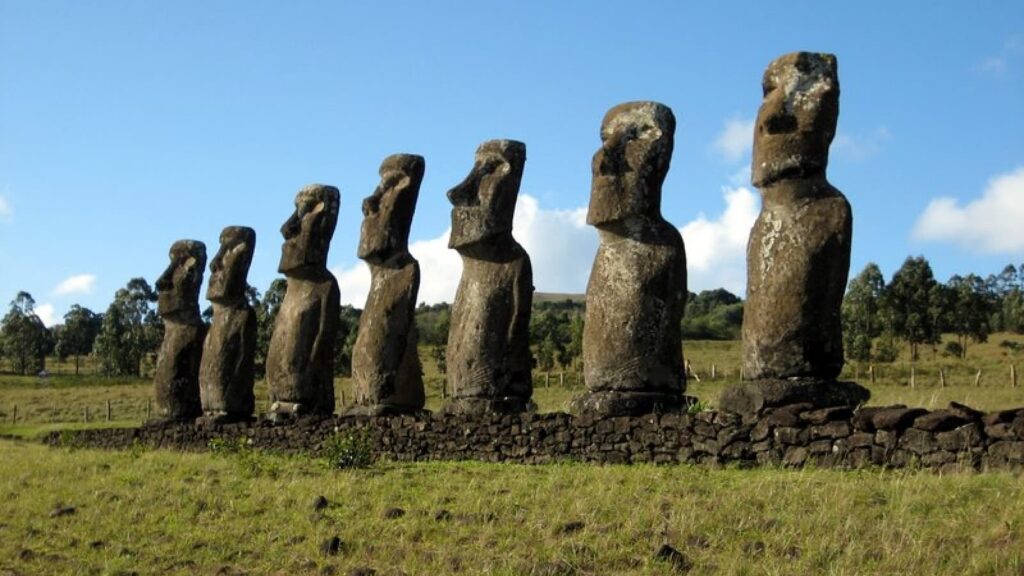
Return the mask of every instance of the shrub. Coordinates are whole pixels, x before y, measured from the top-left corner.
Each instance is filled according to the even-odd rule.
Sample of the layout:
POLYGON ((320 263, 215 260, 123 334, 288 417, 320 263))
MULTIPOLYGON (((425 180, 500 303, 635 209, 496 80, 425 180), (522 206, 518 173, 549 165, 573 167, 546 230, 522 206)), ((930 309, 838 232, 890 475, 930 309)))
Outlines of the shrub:
POLYGON ((321 460, 328 469, 340 469, 363 468, 369 467, 375 460, 372 448, 372 440, 368 430, 364 429, 356 429, 358 430, 338 431, 324 441, 321 451, 321 460))
POLYGON ((960 343, 954 341, 946 342, 942 355, 945 357, 961 358, 963 355, 963 348, 960 343))

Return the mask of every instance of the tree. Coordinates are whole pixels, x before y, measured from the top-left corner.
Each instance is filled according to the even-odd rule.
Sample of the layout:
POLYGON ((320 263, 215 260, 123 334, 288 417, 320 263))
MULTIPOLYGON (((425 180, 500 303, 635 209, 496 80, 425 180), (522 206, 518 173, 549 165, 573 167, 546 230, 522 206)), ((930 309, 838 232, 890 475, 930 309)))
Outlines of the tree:
POLYGON ((102 325, 102 317, 88 309, 75 304, 70 309, 64 316, 64 323, 59 332, 56 339, 56 351, 60 357, 74 356, 75 362, 75 374, 79 375, 80 365, 80 357, 92 353, 94 345, 102 325))
POLYGON ((736 296, 723 288, 707 290, 697 294, 690 293, 688 298, 684 316, 681 323, 682 334, 685 339, 700 340, 727 340, 739 338, 742 326, 743 302, 736 296))
POLYGON ((9 310, 2 320, 2 327, 0 327, 0 340, 5 356, 11 360, 13 370, 21 375, 37 373, 45 368, 45 357, 50 344, 50 333, 39 317, 34 311, 35 301, 29 293, 21 291, 10 304, 9 310))
POLYGON ((848 358, 859 361, 869 361, 871 357, 872 340, 882 334, 883 323, 879 313, 881 302, 885 289, 884 279, 878 266, 874 263, 868 263, 862 272, 850 281, 847 292, 842 302, 842 321, 844 345, 848 358))
POLYGON ((347 377, 351 375, 352 352, 358 333, 359 322, 362 311, 350 305, 345 305, 340 308, 337 337, 335 343, 334 375, 347 377))
POLYGON ((287 290, 287 281, 283 278, 276 278, 271 284, 260 301, 257 290, 247 290, 246 295, 251 301, 257 300, 253 307, 256 312, 257 322, 257 332, 254 368, 257 377, 263 377, 265 374, 267 355, 277 315, 287 290))
POLYGON ((947 287, 949 303, 946 319, 950 330, 957 334, 962 358, 966 358, 968 338, 977 343, 986 341, 991 329, 989 322, 994 306, 994 296, 981 278, 972 273, 965 277, 953 276, 948 283, 947 287))
POLYGON ((157 314, 154 304, 158 297, 144 278, 132 278, 127 285, 116 292, 114 299, 104 315, 100 330, 95 342, 95 351, 100 361, 102 371, 108 375, 121 375, 140 376, 142 372, 142 363, 146 355, 156 351, 163 337, 163 322, 157 314))
POLYGON ((912 360, 918 360, 920 344, 931 344, 939 341, 940 329, 936 322, 936 301, 939 294, 934 288, 937 284, 928 261, 922 256, 907 258, 901 267, 894 275, 885 291, 882 301, 883 314, 887 327, 898 337, 908 343, 912 360))

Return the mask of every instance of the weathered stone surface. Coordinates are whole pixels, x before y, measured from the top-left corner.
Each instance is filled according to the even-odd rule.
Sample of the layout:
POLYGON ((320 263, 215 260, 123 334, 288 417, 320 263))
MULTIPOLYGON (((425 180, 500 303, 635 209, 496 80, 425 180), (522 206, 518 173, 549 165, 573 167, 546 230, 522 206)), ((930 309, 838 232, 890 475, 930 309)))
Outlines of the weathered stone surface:
POLYGON ((914 420, 913 427, 919 429, 934 432, 948 431, 968 423, 968 419, 961 416, 948 410, 937 410, 918 417, 914 420))
POLYGON ((199 378, 203 415, 208 419, 228 421, 250 418, 255 410, 254 369, 257 326, 256 314, 246 297, 247 276, 255 247, 255 231, 249 227, 232 226, 224 229, 220 237, 220 249, 211 262, 207 298, 212 302, 213 319, 204 344, 199 378))
POLYGON ((798 378, 810 378, 828 381, 838 377, 843 365, 840 308, 848 276, 852 227, 851 209, 845 197, 825 179, 829 148, 836 129, 839 106, 839 86, 835 56, 802 52, 782 56, 769 65, 763 77, 764 98, 755 125, 753 152, 752 183, 762 191, 762 211, 752 229, 747 254, 748 277, 743 326, 744 377, 749 380, 798 378))
POLYGON ((158 311, 164 322, 165 330, 156 365, 154 379, 156 412, 159 419, 172 420, 193 419, 201 415, 199 372, 206 328, 200 317, 198 299, 206 261, 205 244, 194 240, 179 240, 172 245, 169 253, 170 264, 155 284, 158 295, 158 311))
POLYGON ((852 417, 853 409, 848 406, 838 406, 819 409, 805 412, 800 415, 800 419, 812 424, 822 424, 835 421, 848 421, 852 417))
POLYGON ((814 408, 845 406, 856 406, 866 401, 870 396, 870 392, 865 388, 853 382, 842 382, 795 378, 785 380, 769 379, 743 383, 727 387, 720 396, 718 406, 723 410, 740 414, 754 414, 766 409, 794 404, 809 404, 814 408))
POLYGON ((910 428, 905 430, 899 441, 899 446, 912 452, 919 455, 928 453, 938 449, 938 444, 933 434, 923 430, 915 428, 910 428))
POLYGON ((935 434, 936 441, 941 449, 946 451, 957 452, 969 450, 971 447, 980 445, 983 440, 982 430, 978 423, 973 422, 949 431, 939 432, 935 434))
POLYGON ((927 410, 920 408, 910 408, 895 406, 891 407, 878 409, 873 415, 871 421, 875 430, 893 430, 900 431, 910 427, 919 416, 927 414, 927 410))
POLYGON ((983 423, 987 426, 1002 423, 1010 423, 1019 417, 1024 417, 1024 409, 1012 409, 1006 410, 997 411, 985 414, 982 418, 983 423))
POLYGON ((529 322, 533 295, 532 272, 529 256, 512 236, 512 221, 526 157, 525 143, 508 140, 486 141, 478 148, 473 169, 464 181, 448 191, 447 195, 452 205, 452 230, 448 246, 459 252, 463 263, 463 271, 452 308, 446 357, 448 386, 450 398, 442 410, 449 413, 498 412, 519 412, 534 408, 532 401, 531 357, 528 340, 529 322))
POLYGON ((985 413, 960 403, 952 401, 947 409, 950 413, 969 421, 980 421, 985 415, 985 413))
POLYGON ((601 128, 602 147, 594 154, 592 187, 587 222, 599 230, 600 242, 587 287, 587 303, 583 339, 584 376, 588 392, 574 401, 574 411, 607 414, 641 414, 646 412, 679 410, 684 404, 685 374, 683 363, 680 324, 687 297, 685 249, 679 231, 661 216, 661 189, 670 164, 674 141, 675 119, 669 107, 653 102, 634 102, 617 105, 605 115, 601 128))
POLYGON ((417 351, 415 310, 420 279, 419 264, 408 251, 408 236, 425 167, 422 156, 399 154, 386 157, 379 170, 381 180, 374 193, 363 201, 363 219, 358 256, 368 263, 371 274, 371 286, 360 322, 358 335, 352 351, 352 374, 356 405, 350 412, 369 414, 408 413, 422 409, 425 401, 421 367, 417 351))
POLYGON ((329 245, 336 225, 341 195, 336 187, 314 184, 299 190, 295 200, 295 211, 280 229, 284 240, 278 271, 288 277, 288 287, 277 316, 269 347, 266 366, 268 387, 272 403, 270 416, 280 419, 312 413, 329 414, 334 411, 333 360, 340 308, 338 283, 326 267, 329 245))

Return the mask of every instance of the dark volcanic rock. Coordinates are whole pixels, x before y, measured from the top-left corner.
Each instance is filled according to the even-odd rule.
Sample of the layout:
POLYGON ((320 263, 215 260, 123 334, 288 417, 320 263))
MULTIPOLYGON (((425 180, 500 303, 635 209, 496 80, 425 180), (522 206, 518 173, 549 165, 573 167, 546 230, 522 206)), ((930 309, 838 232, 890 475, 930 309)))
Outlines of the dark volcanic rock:
POLYGON ((352 374, 356 405, 350 412, 371 415, 415 412, 422 409, 425 401, 421 367, 416 346, 415 310, 420 279, 419 264, 408 251, 408 236, 425 167, 424 158, 414 155, 399 154, 386 157, 379 170, 381 180, 374 193, 363 201, 363 221, 358 255, 368 263, 371 273, 371 288, 360 320, 358 336, 352 351, 352 374))
POLYGON ((686 573, 693 569, 693 562, 683 553, 668 544, 663 544, 655 554, 655 558, 660 561, 666 562, 677 572, 686 573))
POLYGON ((872 416, 871 422, 875 430, 889 430, 900 431, 910 427, 919 416, 927 414, 927 410, 920 408, 892 407, 878 409, 872 416))
POLYGON ((326 266, 329 245, 336 225, 340 203, 340 194, 337 188, 323 185, 311 185, 300 190, 295 199, 295 211, 280 229, 284 238, 278 271, 288 276, 288 288, 279 310, 269 346, 266 364, 267 383, 272 404, 271 416, 275 418, 289 418, 306 414, 331 414, 334 410, 333 361, 340 308, 338 284, 326 266))
POLYGON ((477 151, 474 167, 466 179, 446 193, 452 205, 452 230, 448 246, 459 252, 463 262, 463 271, 451 313, 446 359, 447 365, 447 381, 450 397, 443 409, 446 413, 519 412, 532 409, 531 354, 529 348, 529 323, 533 291, 531 262, 528 255, 512 236, 512 221, 526 157, 525 143, 508 140, 493 140, 482 143, 477 151))
POLYGON ((594 155, 592 187, 587 222, 597 228, 601 239, 588 284, 586 315, 583 337, 584 376, 588 392, 574 401, 574 411, 608 415, 630 415, 678 410, 682 407, 685 384, 680 324, 687 297, 686 258, 681 234, 661 216, 661 188, 669 168, 674 143, 675 117, 668 107, 656 102, 630 102, 613 107, 604 117, 601 128, 602 147, 594 155))
POLYGON ((788 380, 763 380, 743 383, 731 386, 723 390, 718 403, 719 409, 740 414, 756 414, 766 409, 796 404, 809 404, 815 408, 849 406, 855 406, 867 401, 871 393, 865 388, 853 382, 838 382, 809 379, 790 379, 788 380))
POLYGON ((158 312, 164 322, 165 330, 154 373, 157 418, 172 421, 189 420, 201 416, 199 373, 206 327, 199 314, 198 297, 206 261, 206 252, 204 243, 193 240, 179 240, 173 244, 170 250, 170 264, 155 284, 158 295, 158 312))
POLYGON ((249 227, 233 226, 223 229, 220 238, 220 249, 210 263, 211 274, 206 297, 212 302, 213 320, 205 339, 199 374, 199 380, 203 414, 208 419, 218 421, 236 421, 251 417, 255 409, 254 380, 254 368, 257 333, 256 313, 246 299, 247 276, 255 247, 255 231, 249 227))
POLYGON ((913 426, 918 429, 933 432, 947 431, 968 423, 970 420, 957 413, 947 410, 937 410, 918 417, 914 420, 913 426))

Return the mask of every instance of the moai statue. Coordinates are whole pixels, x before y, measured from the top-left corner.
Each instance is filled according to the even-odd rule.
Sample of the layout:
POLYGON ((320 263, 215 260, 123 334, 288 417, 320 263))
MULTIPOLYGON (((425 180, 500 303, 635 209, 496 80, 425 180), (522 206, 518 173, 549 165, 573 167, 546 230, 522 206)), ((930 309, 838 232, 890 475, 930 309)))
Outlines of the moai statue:
POLYGON ((371 273, 371 287, 360 321, 358 334, 352 353, 352 375, 355 392, 355 405, 348 414, 380 415, 416 412, 423 408, 425 399, 421 367, 418 355, 415 310, 420 278, 419 264, 408 251, 408 237, 425 166, 423 156, 397 154, 385 158, 379 170, 381 180, 374 193, 363 201, 363 219, 358 256, 368 263, 371 273))
POLYGON ((587 223, 599 229, 600 242, 588 284, 583 339, 584 376, 587 392, 572 403, 575 412, 602 415, 632 415, 680 409, 684 404, 685 379, 680 324, 688 295, 684 244, 678 230, 661 216, 661 188, 668 171, 673 150, 675 119, 670 107, 654 102, 629 102, 614 107, 605 115, 601 127, 602 145, 592 160, 593 179, 587 223))
POLYGON ((844 195, 826 180, 829 147, 835 133, 839 109, 839 85, 835 55, 800 52, 783 56, 770 63, 762 80, 764 97, 756 122, 753 149, 752 182, 762 193, 762 210, 752 229, 747 250, 747 295, 742 332, 744 353, 743 376, 749 383, 725 390, 719 407, 735 412, 756 412, 764 408, 805 401, 821 406, 857 404, 867 399, 869 392, 856 384, 835 382, 844 364, 840 310, 849 270, 852 227, 851 208, 844 195))
POLYGON ((473 169, 464 181, 448 191, 447 195, 452 205, 452 229, 448 247, 458 250, 463 262, 463 270, 452 310, 446 356, 449 400, 443 409, 450 413, 474 413, 487 412, 512 413, 536 409, 532 401, 531 358, 528 333, 533 291, 531 262, 528 255, 512 236, 513 217, 526 157, 525 143, 508 140, 493 140, 482 143, 477 150, 473 169))
POLYGON ((165 330, 156 365, 154 378, 157 414, 158 418, 169 421, 191 420, 201 415, 199 380, 200 365, 206 328, 200 316, 198 301, 206 260, 205 244, 194 240, 179 240, 172 245, 169 253, 170 264, 155 283, 158 296, 158 312, 164 322, 165 330))
POLYGON ((266 370, 271 404, 270 419, 279 420, 305 414, 332 414, 334 410, 333 359, 340 307, 340 297, 337 282, 326 266, 330 242, 336 225, 341 195, 336 187, 314 184, 299 190, 295 200, 295 211, 280 229, 284 240, 278 271, 287 276, 287 290, 277 316, 268 351, 266 370))
POLYGON ((205 340, 199 378, 204 420, 213 423, 239 421, 251 418, 255 410, 254 381, 254 367, 257 327, 256 314, 246 299, 247 276, 255 247, 255 231, 249 227, 232 226, 223 229, 220 238, 220 249, 211 261, 207 298, 212 302, 213 320, 205 340))

